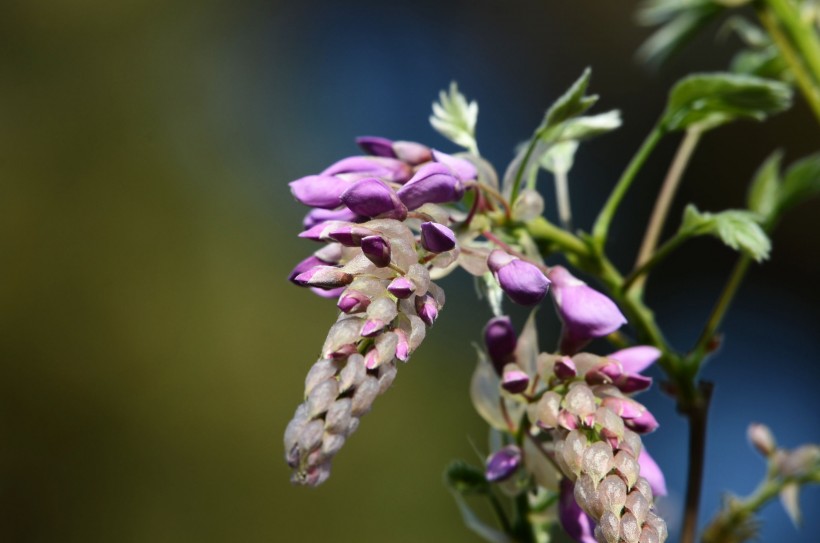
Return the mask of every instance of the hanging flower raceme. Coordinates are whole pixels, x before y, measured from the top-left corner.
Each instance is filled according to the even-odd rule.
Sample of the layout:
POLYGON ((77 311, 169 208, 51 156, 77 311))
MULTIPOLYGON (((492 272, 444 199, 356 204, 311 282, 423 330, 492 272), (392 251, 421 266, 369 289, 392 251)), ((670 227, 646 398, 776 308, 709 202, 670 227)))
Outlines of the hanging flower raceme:
MULTIPOLYGON (((567 533, 578 542, 636 543, 643 541, 663 541, 667 538, 666 524, 654 511, 654 497, 666 493, 665 481, 659 467, 643 448, 640 435, 657 429, 657 422, 648 410, 630 395, 646 388, 652 382, 639 373, 653 363, 660 355, 656 348, 640 346, 624 349, 606 357, 585 353, 571 355, 538 353, 532 317, 526 328, 518 342, 507 317, 496 317, 484 328, 489 361, 480 362, 473 381, 473 399, 478 411, 492 426, 536 443, 514 466, 524 466, 540 484, 547 485, 556 478, 560 479, 558 517, 567 533), (523 414, 529 429, 511 428, 523 414), (504 363, 500 377, 491 367, 504 363), (546 475, 554 466, 559 467, 559 474, 546 475)), ((492 454, 487 465, 487 476, 515 471, 501 469, 511 464, 519 447, 507 446, 492 454)))
POLYGON ((357 140, 360 146, 372 156, 357 156, 340 160, 317 175, 303 177, 289 184, 293 195, 300 202, 313 208, 304 220, 305 229, 299 236, 324 245, 297 265, 288 278, 295 284, 312 288, 318 294, 336 299, 340 314, 328 334, 319 359, 307 373, 303 403, 296 410, 284 436, 286 461, 294 469, 293 482, 315 486, 329 477, 331 460, 358 426, 360 418, 371 409, 373 401, 390 386, 396 374, 398 361, 407 362, 444 306, 444 293, 430 278, 431 271, 445 269, 457 259, 460 249, 455 235, 449 227, 450 212, 439 205, 457 201, 464 195, 464 183, 474 180, 477 171, 468 161, 433 151, 421 144, 368 137, 357 140))

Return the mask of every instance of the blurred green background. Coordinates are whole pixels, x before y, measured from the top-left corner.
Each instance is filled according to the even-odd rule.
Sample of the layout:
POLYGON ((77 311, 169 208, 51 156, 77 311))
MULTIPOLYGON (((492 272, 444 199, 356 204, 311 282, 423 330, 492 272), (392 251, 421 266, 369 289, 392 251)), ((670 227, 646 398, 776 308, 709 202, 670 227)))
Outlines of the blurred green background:
MULTIPOLYGON (((603 95, 603 108, 622 108, 626 123, 619 134, 594 142, 578 157, 576 202, 579 225, 588 226, 609 187, 662 108, 666 87, 688 69, 724 67, 733 47, 704 38, 665 71, 651 74, 631 57, 647 32, 632 23, 633 3, 526 1, 504 2, 303 2, 202 0, 8 1, 0 9, 0 453, 0 540, 20 542, 197 541, 477 541, 463 527, 440 474, 451 458, 477 459, 469 441, 484 449, 485 428, 470 406, 466 388, 475 361, 470 346, 490 312, 475 302, 470 281, 462 274, 445 280, 449 304, 424 345, 337 458, 331 480, 319 490, 290 487, 280 436, 301 396, 303 378, 335 316, 332 305, 284 281, 292 266, 312 249, 295 238, 304 210, 292 201, 286 183, 354 152, 353 136, 370 133, 424 141, 452 151, 426 124, 431 100, 453 78, 482 105, 478 132, 484 153, 503 168, 514 144, 527 136, 548 103, 589 64, 594 68, 593 90, 603 95)), ((746 422, 784 422, 790 445, 818 437, 817 400, 809 384, 815 376, 818 293, 807 286, 818 278, 816 203, 800 208, 775 237, 774 262, 755 272, 734 328, 740 362, 766 351, 761 369, 794 360, 793 370, 780 369, 783 413, 773 415, 770 380, 748 368, 732 375, 755 393, 717 400, 728 417, 722 430, 749 465, 731 481, 717 480, 707 505, 715 506, 726 483, 753 485, 763 468, 742 442, 746 422)), ((817 132, 802 104, 764 127, 746 123, 705 139, 677 208, 688 198, 711 210, 741 203, 742 186, 767 153, 780 144, 790 160, 817 148, 817 132)), ((690 342, 733 257, 707 241, 662 268, 669 286, 651 291, 674 341, 690 342)), ((675 142, 667 142, 640 181, 616 232, 616 261, 630 264, 641 224, 675 142)), ((673 483, 684 480, 678 462, 685 439, 672 432, 652 442, 669 450, 659 456, 673 483)), ((662 424, 682 428, 667 400, 656 394, 662 424)), ((779 510, 771 522, 789 532, 777 541, 801 541, 779 510)), ((555 320, 544 310, 545 344, 554 340, 555 320)))

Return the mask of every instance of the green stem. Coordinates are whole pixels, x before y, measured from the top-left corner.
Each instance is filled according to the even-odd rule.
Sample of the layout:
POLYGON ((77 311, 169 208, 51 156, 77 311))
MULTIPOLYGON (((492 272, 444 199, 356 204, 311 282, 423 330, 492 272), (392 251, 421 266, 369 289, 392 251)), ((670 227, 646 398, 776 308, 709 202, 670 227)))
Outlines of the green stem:
POLYGON ((590 252, 588 247, 583 241, 573 234, 556 226, 549 222, 543 217, 538 217, 525 224, 526 231, 535 239, 538 239, 556 244, 562 249, 576 256, 584 258, 589 256, 590 252))
POLYGON ((641 146, 623 173, 598 216, 592 231, 593 238, 599 251, 604 248, 610 224, 618 207, 641 167, 642 167, 649 155, 666 132, 660 120, 654 127, 641 146))
MULTIPOLYGON (((702 135, 702 131, 695 128, 686 131, 686 135, 681 142, 665 178, 654 207, 635 265, 636 271, 654 258, 653 253, 656 247, 672 202, 682 179, 684 173, 702 135)), ((635 275, 634 288, 641 291, 647 277, 645 273, 648 269, 638 275, 634 272, 630 276, 635 275)), ((629 285, 624 285, 624 290, 628 289, 629 285)))
POLYGON ((694 543, 696 536, 705 461, 705 455, 707 428, 707 420, 712 391, 712 387, 710 383, 701 382, 698 390, 697 399, 685 413, 690 422, 689 433, 689 450, 688 454, 689 466, 687 478, 687 487, 684 511, 684 520, 681 535, 681 543, 694 543))
POLYGON ((712 310, 705 326, 695 346, 688 357, 688 364, 692 373, 696 374, 703 360, 704 356, 714 349, 713 343, 715 335, 739 288, 745 276, 752 261, 751 257, 744 254, 738 260, 721 294, 712 310))
POLYGON ((779 50, 794 77, 797 85, 814 114, 818 122, 820 122, 820 86, 813 81, 793 47, 781 28, 770 8, 760 8, 757 16, 779 50))
POLYGON ((537 130, 531 139, 529 143, 521 163, 518 168, 511 191, 510 197, 509 201, 511 205, 514 205, 517 198, 523 176, 529 162, 532 154, 542 131, 537 130))
POLYGON ((637 292, 641 291, 642 282, 638 280, 644 277, 650 271, 676 249, 685 241, 689 239, 690 235, 678 233, 663 244, 649 259, 644 261, 640 266, 635 269, 624 279, 623 288, 626 292, 633 290, 637 292))
POLYGON ((505 511, 495 494, 490 490, 487 495, 491 505, 501 525, 504 532, 508 534, 512 534, 512 527, 505 511))
POLYGON ((812 25, 802 20, 797 7, 787 0, 764 0, 771 9, 777 18, 785 28, 805 61, 807 66, 813 77, 815 84, 820 83, 820 38, 812 25))

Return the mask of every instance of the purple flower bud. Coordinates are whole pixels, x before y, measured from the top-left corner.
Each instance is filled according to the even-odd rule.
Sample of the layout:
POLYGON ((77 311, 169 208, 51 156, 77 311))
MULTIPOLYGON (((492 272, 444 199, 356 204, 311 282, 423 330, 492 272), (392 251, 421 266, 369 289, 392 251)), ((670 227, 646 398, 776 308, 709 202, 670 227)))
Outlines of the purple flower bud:
POLYGON ((383 320, 377 319, 368 319, 364 324, 361 330, 360 335, 363 337, 374 337, 380 333, 385 328, 386 324, 383 320))
POLYGON ((288 277, 288 280, 297 285, 301 286, 305 286, 304 284, 295 280, 296 277, 305 272, 317 266, 325 265, 325 262, 313 255, 311 255, 298 263, 290 273, 288 277))
POLYGON ((415 301, 415 305, 416 311, 419 317, 427 326, 432 326, 438 316, 438 304, 434 298, 428 294, 421 296, 416 296, 415 301))
POLYGON ((354 183, 340 197, 343 203, 356 214, 371 217, 388 218, 403 221, 407 215, 407 209, 392 188, 378 178, 365 178, 354 183))
POLYGON ((407 278, 402 276, 396 278, 388 285, 387 290, 397 298, 402 299, 409 298, 415 291, 415 284, 407 278))
POLYGON ((356 174, 383 178, 388 181, 401 183, 409 179, 412 172, 408 165, 394 158, 383 157, 355 156, 343 159, 335 163, 323 171, 320 175, 327 176, 345 174, 356 174))
POLYGON ((432 222, 425 222, 421 224, 421 245, 428 251, 435 253, 439 253, 451 250, 456 246, 456 238, 454 233, 448 227, 438 223, 432 222))
POLYGON ((341 311, 347 314, 362 312, 368 307, 371 301, 369 297, 363 293, 357 290, 347 289, 340 297, 338 301, 337 306, 341 311))
POLYGON ((484 339, 487 351, 495 369, 499 376, 501 375, 505 365, 512 360, 517 344, 517 338, 510 319, 507 315, 491 319, 484 328, 484 339))
POLYGON ((640 475, 648 481, 652 490, 654 496, 664 496, 668 494, 664 474, 658 465, 649 454, 644 446, 640 452, 638 459, 640 467, 640 475))
POLYGON ((500 250, 495 250, 488 256, 488 266, 493 272, 502 289, 514 302, 527 306, 537 305, 546 295, 550 282, 537 266, 511 256, 500 250))
POLYGON ((303 220, 303 225, 306 230, 328 221, 360 222, 363 218, 347 208, 328 210, 319 208, 315 208, 308 212, 303 220))
POLYGON ((637 374, 627 373, 618 360, 611 360, 610 361, 590 371, 586 375, 586 379, 589 384, 613 384, 623 392, 629 394, 645 390, 651 386, 652 382, 652 378, 637 374))
POLYGON ((414 210, 426 203, 441 203, 452 202, 460 200, 464 193, 464 188, 462 183, 445 165, 434 163, 423 165, 408 182, 397 191, 398 196, 408 209, 414 210))
POLYGON ((294 278, 294 282, 302 285, 327 289, 332 289, 349 284, 353 280, 353 276, 342 271, 338 268, 334 266, 316 266, 298 275, 294 278))
POLYGON ((432 151, 433 159, 437 162, 446 165, 453 173, 463 181, 473 180, 477 178, 477 169, 470 161, 434 150, 432 151))
POLYGON ((568 357, 560 357, 555 363, 553 369, 554 374, 561 380, 573 379, 577 374, 577 369, 572 359, 568 357))
POLYGON ((575 541, 581 543, 597 543, 594 533, 594 520, 586 513, 578 505, 574 496, 574 483, 566 478, 562 478, 560 485, 560 493, 558 505, 558 517, 562 527, 569 537, 575 541))
POLYGON ((386 138, 374 136, 363 136, 361 137, 357 137, 355 141, 361 149, 370 155, 383 157, 396 158, 396 155, 393 150, 393 144, 392 140, 386 138))
POLYGON ((340 225, 328 230, 326 234, 329 238, 339 242, 343 245, 349 247, 355 247, 360 246, 363 238, 375 234, 372 230, 357 225, 341 224, 340 225))
POLYGON ((392 149, 398 159, 408 164, 415 166, 432 160, 432 153, 430 148, 420 143, 405 141, 393 141, 392 149))
POLYGON ((411 348, 410 347, 409 339, 406 332, 402 328, 397 328, 393 330, 398 338, 395 357, 403 362, 407 362, 409 360, 411 348))
POLYGON ((548 274, 554 285, 551 293, 563 325, 561 344, 561 353, 573 355, 590 340, 604 336, 616 330, 626 323, 626 319, 612 300, 571 275, 566 269, 560 266, 554 266, 548 274))
POLYGON ((602 405, 606 407, 624 419, 634 419, 641 416, 646 411, 645 407, 636 401, 625 397, 608 396, 603 398, 602 405))
POLYGON ((501 384, 502 388, 511 393, 515 394, 524 392, 527 388, 530 380, 528 375, 524 372, 515 364, 513 363, 505 365, 502 375, 501 384))
POLYGON ((659 424, 650 411, 644 408, 644 411, 639 416, 632 418, 624 418, 624 424, 638 434, 645 434, 653 432, 658 428, 659 424))
POLYGON ((365 256, 378 267, 385 267, 390 264, 391 252, 388 242, 382 237, 378 235, 371 235, 361 239, 361 249, 365 256))
POLYGON ((296 180, 289 183, 293 196, 301 203, 312 207, 316 207, 326 209, 333 209, 339 207, 342 203, 340 198, 343 192, 350 186, 349 182, 331 175, 311 175, 296 180))
POLYGON ((522 460, 521 450, 516 445, 509 445, 500 449, 491 455, 487 460, 485 476, 489 482, 496 482, 505 480, 512 476, 521 464, 522 460))
POLYGON ((776 442, 771 431, 766 425, 758 423, 751 423, 748 428, 747 433, 749 440, 756 450, 764 456, 768 457, 774 453, 776 449, 776 442))

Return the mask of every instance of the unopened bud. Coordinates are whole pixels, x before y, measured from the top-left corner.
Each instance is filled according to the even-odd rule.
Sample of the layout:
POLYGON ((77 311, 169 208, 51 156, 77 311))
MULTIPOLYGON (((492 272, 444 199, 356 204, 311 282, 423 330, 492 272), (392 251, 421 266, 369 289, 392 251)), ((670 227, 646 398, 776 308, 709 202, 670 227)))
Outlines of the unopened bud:
POLYGON ((771 431, 766 425, 758 423, 753 423, 749 425, 747 432, 748 438, 751 443, 763 456, 768 457, 776 451, 776 442, 771 431))
POLYGON ((491 482, 496 482, 508 479, 519 468, 522 458, 521 451, 516 445, 509 445, 492 454, 487 460, 486 475, 486 479, 491 482))

